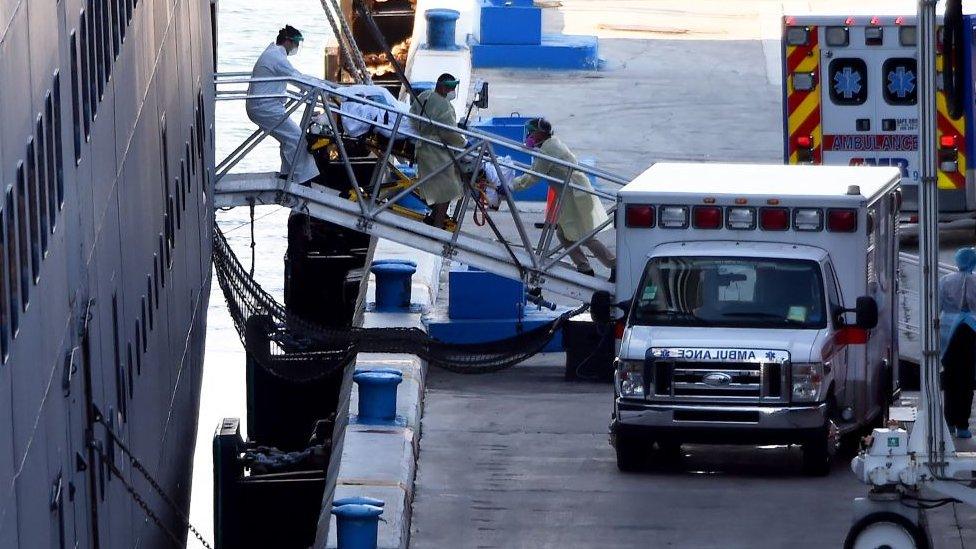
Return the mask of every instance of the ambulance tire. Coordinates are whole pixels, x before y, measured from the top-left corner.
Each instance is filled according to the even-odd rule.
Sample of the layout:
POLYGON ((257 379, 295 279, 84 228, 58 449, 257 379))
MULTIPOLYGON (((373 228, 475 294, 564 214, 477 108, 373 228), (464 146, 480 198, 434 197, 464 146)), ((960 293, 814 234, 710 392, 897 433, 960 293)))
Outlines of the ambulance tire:
POLYGON ((822 432, 814 436, 807 442, 802 444, 802 470, 805 475, 810 476, 825 476, 829 474, 833 459, 831 453, 828 449, 829 444, 828 441, 827 429, 825 427, 822 432))
MULTIPOLYGON (((839 449, 841 440, 840 434, 834 419, 837 414, 837 405, 832 395, 827 401, 826 418, 823 426, 815 431, 808 440, 802 443, 802 470, 806 476, 825 476, 829 474, 833 460, 839 449)), ((833 388, 828 389, 828 394, 832 394, 833 388)))
POLYGON ((614 446, 616 454, 616 463, 619 471, 624 472, 637 472, 645 470, 649 464, 649 453, 652 445, 648 439, 637 435, 616 433, 614 436, 614 446))
POLYGON ((909 548, 920 549, 930 549, 929 537, 924 528, 903 515, 891 512, 876 512, 867 515, 858 520, 849 530, 844 543, 844 549, 858 549, 862 547, 891 547, 895 549, 909 548))

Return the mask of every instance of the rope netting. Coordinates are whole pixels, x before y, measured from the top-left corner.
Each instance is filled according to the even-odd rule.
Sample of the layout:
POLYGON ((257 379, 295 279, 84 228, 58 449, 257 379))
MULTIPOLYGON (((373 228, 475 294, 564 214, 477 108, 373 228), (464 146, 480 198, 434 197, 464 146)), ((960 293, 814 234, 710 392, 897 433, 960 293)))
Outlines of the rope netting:
POLYGON ((303 382, 323 378, 350 364, 357 353, 399 353, 415 355, 435 366, 458 373, 471 374, 495 372, 515 365, 542 351, 567 319, 586 311, 588 304, 567 312, 548 323, 506 339, 488 342, 464 344, 443 342, 429 337, 423 330, 416 328, 328 328, 305 320, 290 312, 262 288, 242 266, 219 228, 215 223, 213 259, 217 278, 236 329, 250 357, 271 374, 292 381, 303 382))

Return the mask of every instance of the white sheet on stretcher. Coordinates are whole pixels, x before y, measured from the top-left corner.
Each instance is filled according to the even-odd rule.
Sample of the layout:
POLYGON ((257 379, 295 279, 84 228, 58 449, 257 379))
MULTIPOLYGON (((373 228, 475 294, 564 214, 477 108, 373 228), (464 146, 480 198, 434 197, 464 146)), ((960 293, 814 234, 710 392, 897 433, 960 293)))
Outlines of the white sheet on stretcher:
MULTIPOLYGON (((410 109, 409 105, 399 101, 384 87, 372 85, 353 85, 343 87, 343 91, 365 98, 376 103, 388 105, 392 110, 384 109, 350 100, 343 101, 339 111, 343 114, 355 116, 358 120, 348 116, 343 117, 343 128, 350 137, 358 138, 364 135, 374 128, 377 133, 388 138, 392 136, 392 129, 396 119, 396 112, 409 113, 410 109)), ((408 137, 415 134, 412 119, 403 117, 397 133, 399 138, 408 137)))

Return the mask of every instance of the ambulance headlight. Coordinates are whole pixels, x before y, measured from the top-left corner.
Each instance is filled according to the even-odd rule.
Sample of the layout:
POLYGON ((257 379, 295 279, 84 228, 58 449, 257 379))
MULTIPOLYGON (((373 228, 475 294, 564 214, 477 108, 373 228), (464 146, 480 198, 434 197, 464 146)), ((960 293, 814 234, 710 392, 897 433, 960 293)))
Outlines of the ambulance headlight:
POLYGON ((788 45, 793 46, 807 45, 809 38, 809 27, 788 27, 786 31, 786 41, 788 45))
POLYGON ((899 42, 901 46, 908 47, 913 47, 917 45, 917 26, 903 26, 899 28, 899 42))
POLYGON ((663 228, 678 229, 683 229, 688 227, 689 223, 689 212, 687 206, 663 206, 659 208, 659 226, 663 228))
POLYGON ((814 89, 816 83, 815 80, 815 76, 813 72, 794 72, 792 76, 792 86, 795 91, 810 91, 814 89))
POLYGON ((823 367, 822 363, 795 363, 791 365, 792 389, 792 400, 796 402, 811 402, 816 401, 820 391, 823 380, 823 367))
POLYGON ((827 27, 825 31, 826 45, 838 47, 848 46, 849 42, 849 31, 848 27, 827 27))
POLYGON ((617 377, 619 394, 623 397, 636 398, 644 398, 644 392, 645 382, 643 373, 644 369, 643 361, 629 360, 620 360, 617 365, 617 377))
POLYGON ((756 212, 755 208, 741 207, 735 207, 727 209, 727 228, 734 230, 751 230, 756 228, 756 212))
POLYGON ((809 231, 814 232, 823 230, 823 212, 819 209, 797 209, 794 213, 794 228, 798 231, 809 231))

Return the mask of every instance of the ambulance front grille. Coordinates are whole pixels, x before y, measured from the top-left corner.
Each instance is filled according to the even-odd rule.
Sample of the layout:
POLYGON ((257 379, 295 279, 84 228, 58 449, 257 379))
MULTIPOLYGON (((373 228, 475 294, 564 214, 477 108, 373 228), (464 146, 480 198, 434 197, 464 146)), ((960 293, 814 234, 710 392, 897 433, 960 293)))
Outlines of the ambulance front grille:
POLYGON ((655 363, 653 396, 678 399, 686 399, 770 402, 783 402, 785 393, 784 365, 777 363, 733 363, 711 362, 659 361, 655 363))

